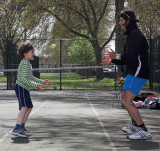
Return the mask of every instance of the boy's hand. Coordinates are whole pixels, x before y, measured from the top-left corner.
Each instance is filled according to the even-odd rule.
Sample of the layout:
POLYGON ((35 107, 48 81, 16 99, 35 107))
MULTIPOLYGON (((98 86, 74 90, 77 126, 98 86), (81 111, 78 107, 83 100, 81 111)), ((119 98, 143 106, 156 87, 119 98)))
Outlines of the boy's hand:
POLYGON ((40 91, 44 90, 44 88, 42 88, 42 84, 38 84, 37 87, 40 91))
POLYGON ((49 79, 46 79, 46 81, 45 79, 43 83, 49 86, 53 86, 52 85, 53 82, 50 82, 49 79))
POLYGON ((110 64, 111 63, 111 59, 106 59, 102 60, 101 66, 102 65, 104 66, 110 64))

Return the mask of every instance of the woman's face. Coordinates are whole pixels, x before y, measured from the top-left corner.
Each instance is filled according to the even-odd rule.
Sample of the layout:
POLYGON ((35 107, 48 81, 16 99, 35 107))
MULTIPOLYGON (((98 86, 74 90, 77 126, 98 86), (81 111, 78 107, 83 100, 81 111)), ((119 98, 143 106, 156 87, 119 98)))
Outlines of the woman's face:
POLYGON ((121 30, 125 31, 126 29, 126 27, 129 23, 129 19, 126 24, 126 20, 122 17, 120 17, 119 25, 121 26, 121 30))

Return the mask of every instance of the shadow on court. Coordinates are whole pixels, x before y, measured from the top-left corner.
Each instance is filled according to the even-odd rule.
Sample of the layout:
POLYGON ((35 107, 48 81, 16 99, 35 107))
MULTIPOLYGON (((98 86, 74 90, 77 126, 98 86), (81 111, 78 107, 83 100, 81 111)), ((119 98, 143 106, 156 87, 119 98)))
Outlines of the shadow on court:
POLYGON ((152 141, 138 140, 140 141, 134 140, 132 140, 129 142, 131 146, 130 149, 133 150, 154 150, 159 149, 159 143, 152 141))
POLYGON ((14 137, 15 138, 11 138, 12 142, 12 143, 19 144, 26 144, 30 143, 29 138, 26 138, 14 137))
MULTIPOLYGON (((64 91, 60 92, 46 91, 40 93, 36 91, 31 95, 34 104, 34 108, 33 112, 37 110, 30 118, 26 126, 31 130, 32 136, 27 139, 25 138, 20 138, 9 135, 1 142, 0 147, 0 151, 13 150, 20 151, 23 146, 23 150, 46 151, 92 151, 129 151, 133 150, 136 151, 140 150, 143 151, 147 150, 154 151, 160 151, 160 138, 160 124, 159 120, 160 114, 159 110, 140 110, 142 116, 146 124, 151 130, 153 137, 153 139, 145 141, 146 140, 131 140, 127 139, 127 135, 121 131, 121 127, 126 126, 130 121, 129 117, 127 113, 124 109, 120 108, 112 108, 113 95, 109 92, 103 91, 64 91), (41 106, 46 100, 47 102, 45 105, 41 106)), ((18 111, 17 110, 18 108, 16 103, 1 104, 0 112, 1 118, 3 124, 0 128, 3 132, 0 133, 3 136, 8 131, 12 129, 15 123, 18 111), (7 111, 4 109, 8 107, 9 108, 7 111)), ((12 98, 10 94, 10 98, 14 101, 14 95, 12 98)))

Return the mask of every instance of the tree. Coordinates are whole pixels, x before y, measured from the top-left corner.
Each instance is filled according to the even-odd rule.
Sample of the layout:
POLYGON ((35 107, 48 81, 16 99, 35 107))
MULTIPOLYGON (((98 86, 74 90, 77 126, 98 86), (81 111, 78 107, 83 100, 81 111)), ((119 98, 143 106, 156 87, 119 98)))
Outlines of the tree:
POLYGON ((44 24, 48 18, 44 13, 41 13, 41 11, 36 9, 32 9, 35 8, 32 6, 36 4, 35 3, 24 0, 7 0, 3 1, 0 1, 0 53, 3 59, 3 62, 4 68, 7 68, 7 39, 9 39, 12 43, 16 44, 20 42, 22 38, 24 40, 30 37, 31 36, 33 37, 40 36, 41 33, 44 38, 44 34, 42 33, 47 33, 46 27, 47 28, 48 27, 47 24, 44 24), (38 26, 40 28, 35 28, 38 26))
MULTIPOLYGON (((98 34, 101 23, 105 16, 106 16, 110 13, 106 10, 108 10, 108 6, 109 0, 81 0, 62 0, 48 1, 45 3, 46 2, 42 0, 40 1, 39 2, 39 7, 43 9, 46 12, 54 16, 58 22, 59 22, 70 32, 76 35, 84 38, 89 40, 91 44, 94 50, 96 62, 96 65, 100 65, 100 64, 102 60, 102 51, 106 44, 108 44, 112 38, 114 34, 115 30, 115 28, 111 31, 107 41, 103 42, 103 45, 98 39, 98 34), (90 36, 85 35, 81 33, 81 29, 87 30, 90 36), (64 19, 61 15, 63 14, 67 15, 64 19), (92 40, 89 39, 94 39, 92 40)), ((98 68, 97 72, 97 76, 96 74, 97 79, 103 79, 103 70, 98 68)))
MULTIPOLYGON (((75 64, 88 65, 92 65, 95 61, 94 53, 93 48, 90 42, 81 37, 77 36, 78 37, 74 38, 79 40, 74 40, 69 48, 70 52, 69 50, 68 55, 69 56, 71 61, 75 64)), ((83 31, 82 33, 84 33, 83 31)))
MULTIPOLYGON (((7 66, 7 61, 6 63, 7 57, 6 51, 7 45, 7 38, 9 39, 13 39, 19 31, 18 29, 21 23, 20 24, 20 19, 22 14, 22 10, 24 7, 24 3, 18 3, 18 4, 12 1, 4 1, 0 3, 0 36, 0 49, 3 60, 4 67, 6 68, 7 66)), ((19 36, 24 35, 22 34, 26 31, 24 29, 19 36)))
POLYGON ((160 35, 160 28, 159 30, 160 24, 160 6, 160 1, 156 0, 127 0, 128 4, 127 3, 127 8, 132 10, 136 13, 137 17, 140 21, 139 27, 140 27, 148 39, 149 37, 154 38, 160 35))
POLYGON ((124 8, 124 6, 125 0, 120 0, 122 1, 118 0, 115 0, 115 4, 116 8, 115 10, 116 10, 115 16, 116 24, 116 29, 115 33, 116 35, 116 39, 115 43, 116 49, 115 51, 118 53, 122 53, 124 50, 124 44, 125 38, 123 32, 120 27, 119 22, 119 20, 121 12, 124 8))

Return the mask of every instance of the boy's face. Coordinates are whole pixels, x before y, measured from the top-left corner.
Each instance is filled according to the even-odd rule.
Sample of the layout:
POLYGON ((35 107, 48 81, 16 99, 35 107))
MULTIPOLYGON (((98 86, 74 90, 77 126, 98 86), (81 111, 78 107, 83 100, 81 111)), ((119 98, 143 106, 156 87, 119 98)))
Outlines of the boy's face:
POLYGON ((24 59, 29 60, 34 60, 34 50, 30 50, 28 51, 30 52, 24 53, 24 59))

